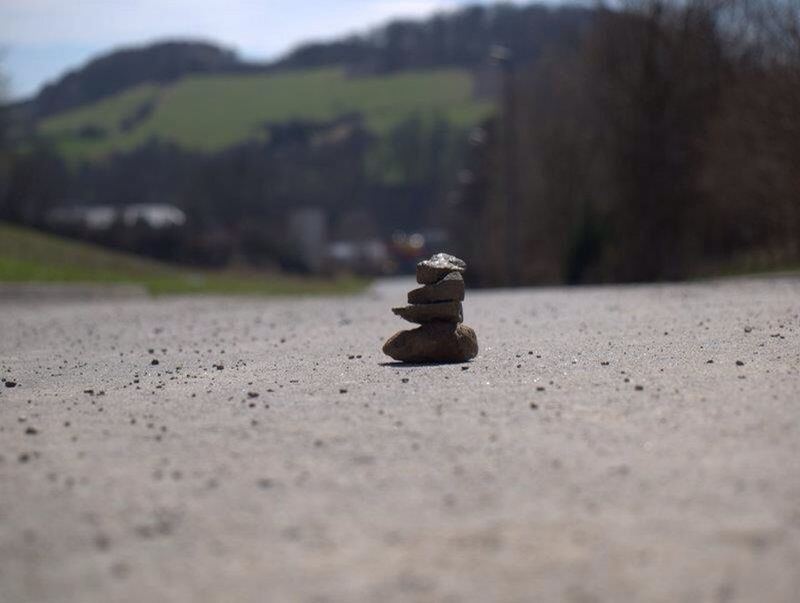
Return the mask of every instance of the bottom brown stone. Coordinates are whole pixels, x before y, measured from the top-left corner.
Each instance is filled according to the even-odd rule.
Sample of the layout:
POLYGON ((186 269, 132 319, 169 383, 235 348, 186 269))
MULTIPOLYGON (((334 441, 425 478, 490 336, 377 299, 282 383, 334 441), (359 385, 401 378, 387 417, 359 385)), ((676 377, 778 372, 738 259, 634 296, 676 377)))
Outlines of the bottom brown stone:
POLYGON ((473 329, 463 324, 441 323, 429 323, 412 330, 407 330, 399 332, 390 338, 383 347, 383 352, 397 361, 413 363, 449 363, 464 362, 473 358, 478 354, 478 346, 477 337, 473 329))

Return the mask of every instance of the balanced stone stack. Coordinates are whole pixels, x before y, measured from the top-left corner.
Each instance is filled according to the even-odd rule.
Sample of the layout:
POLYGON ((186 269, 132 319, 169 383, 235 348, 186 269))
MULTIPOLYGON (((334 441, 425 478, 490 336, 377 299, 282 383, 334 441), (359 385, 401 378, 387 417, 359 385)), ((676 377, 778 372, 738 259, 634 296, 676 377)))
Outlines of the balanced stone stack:
POLYGON ((466 269, 465 262, 451 255, 439 253, 417 265, 417 282, 424 286, 408 292, 408 306, 393 309, 394 313, 407 321, 422 325, 416 329, 401 331, 390 338, 383 347, 383 352, 397 361, 416 363, 433 363, 464 362, 475 357, 478 352, 477 337, 472 328, 462 324, 463 318, 462 302, 465 296, 465 287, 462 275, 466 269))

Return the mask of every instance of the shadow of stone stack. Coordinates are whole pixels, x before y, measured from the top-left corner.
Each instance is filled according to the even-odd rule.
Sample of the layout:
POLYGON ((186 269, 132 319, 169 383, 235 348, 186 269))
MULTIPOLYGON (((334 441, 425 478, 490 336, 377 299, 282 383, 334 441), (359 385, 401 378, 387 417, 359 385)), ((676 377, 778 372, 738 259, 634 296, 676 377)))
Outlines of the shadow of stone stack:
POLYGON ((475 357, 478 352, 477 336, 472 328, 462 324, 463 318, 462 302, 465 296, 465 287, 462 275, 466 268, 465 262, 451 255, 439 253, 417 265, 417 282, 424 286, 408 292, 408 306, 393 309, 394 313, 407 321, 422 325, 415 329, 398 332, 385 343, 383 352, 397 361, 413 363, 448 363, 465 362, 475 357))

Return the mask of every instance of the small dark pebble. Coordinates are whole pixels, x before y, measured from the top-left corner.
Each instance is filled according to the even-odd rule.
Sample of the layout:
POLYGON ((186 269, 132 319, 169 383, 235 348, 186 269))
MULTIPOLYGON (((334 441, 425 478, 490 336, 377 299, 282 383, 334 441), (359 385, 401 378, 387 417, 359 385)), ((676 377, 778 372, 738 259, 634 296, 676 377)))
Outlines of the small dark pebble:
POLYGON ((530 404, 530 408, 533 410, 536 410, 540 407, 535 402, 531 402, 530 404))
POLYGON ((349 391, 345 388, 340 388, 339 391, 340 394, 345 394, 349 391))
POLYGON ((34 427, 30 426, 26 428, 25 433, 27 435, 36 435, 40 432, 34 427))
POLYGON ((744 328, 744 332, 747 333, 751 333, 753 329, 751 326, 745 326, 744 328))
POLYGON ((708 359, 710 360, 707 360, 706 364, 713 364, 714 362, 714 360, 712 359, 708 359))
POLYGON ((111 544, 109 537, 104 534, 98 534, 95 538, 94 543, 96 548, 101 551, 106 551, 110 548, 111 544))
POLYGON ((156 366, 154 365, 159 365, 159 360, 157 359, 152 359, 151 361, 151 365, 156 366))
POLYGON ((9 388, 13 388, 17 386, 17 383, 13 381, 5 381, 5 387, 9 388))
POLYGON ((643 391, 644 389, 645 388, 641 385, 635 385, 635 390, 638 391, 643 391))
POLYGON ((252 399, 257 398, 259 397, 259 393, 254 391, 249 391, 247 395, 248 397, 252 399))
POLYGON ((409 378, 405 378, 405 377, 401 379, 402 384, 403 383, 407 383, 409 382, 409 378))
POLYGON ((546 388, 543 386, 537 386, 536 389, 536 391, 541 392, 545 391, 546 388))
POLYGON ((469 370, 470 367, 466 366, 462 366, 461 369, 463 371, 469 370))
POLYGON ((738 360, 735 362, 736 366, 744 366, 745 363, 743 361, 739 360, 738 360))

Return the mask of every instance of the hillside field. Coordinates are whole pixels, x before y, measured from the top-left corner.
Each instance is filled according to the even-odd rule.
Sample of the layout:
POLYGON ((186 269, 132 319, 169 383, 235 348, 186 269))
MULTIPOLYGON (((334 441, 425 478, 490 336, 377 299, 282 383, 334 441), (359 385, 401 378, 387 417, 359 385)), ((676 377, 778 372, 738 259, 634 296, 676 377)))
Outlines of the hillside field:
POLYGON ((491 103, 474 99, 472 75, 466 69, 442 69, 401 73, 374 77, 348 77, 343 69, 329 68, 282 73, 190 76, 166 86, 145 84, 87 106, 48 118, 39 124, 39 132, 55 143, 60 152, 71 161, 100 159, 115 151, 130 150, 153 138, 174 142, 188 150, 217 151, 248 139, 266 137, 265 125, 294 119, 329 120, 346 113, 361 112, 370 131, 380 136, 405 119, 415 114, 426 115, 440 114, 453 125, 468 127, 489 114, 491 103))

